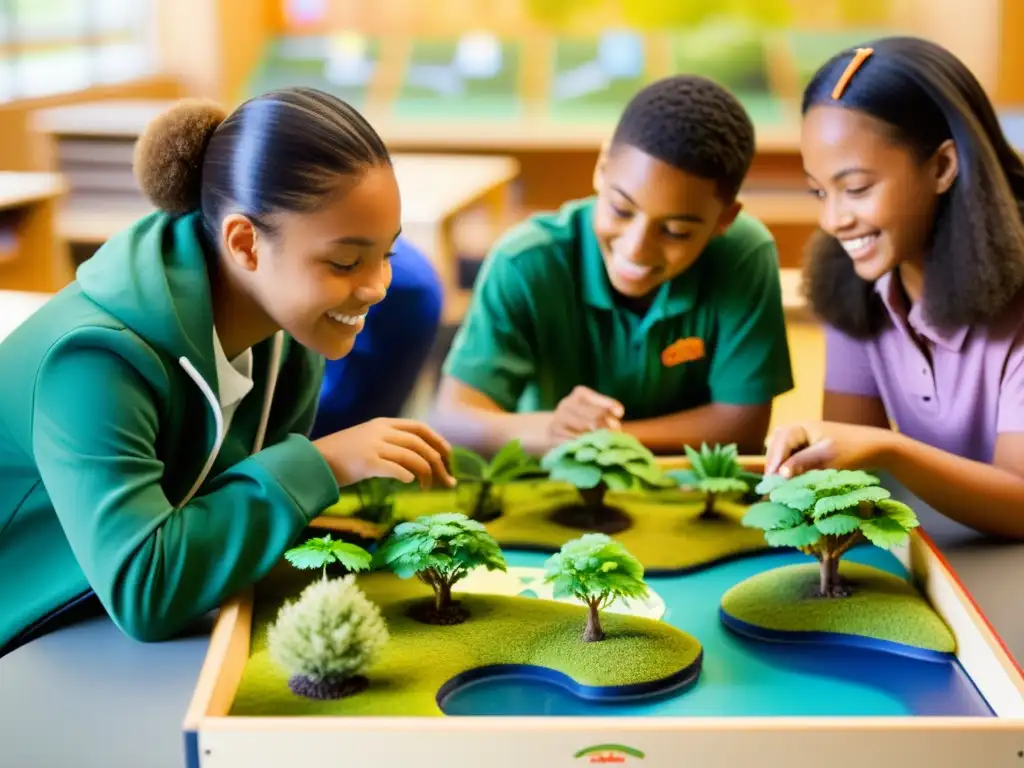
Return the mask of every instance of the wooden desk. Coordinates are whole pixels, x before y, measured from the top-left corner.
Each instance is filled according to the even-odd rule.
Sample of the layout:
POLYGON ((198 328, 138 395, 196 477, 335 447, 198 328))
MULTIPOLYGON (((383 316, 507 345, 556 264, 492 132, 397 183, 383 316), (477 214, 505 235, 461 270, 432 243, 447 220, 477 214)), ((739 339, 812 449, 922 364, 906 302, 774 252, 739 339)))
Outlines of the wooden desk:
MULTIPOLYGON (((592 176, 601 143, 608 138, 609 127, 603 123, 557 121, 528 111, 522 118, 480 125, 472 121, 398 120, 388 113, 368 109, 365 114, 395 153, 487 156, 499 155, 512 158, 518 163, 521 200, 525 211, 555 208, 567 200, 591 194, 592 176)), ((92 156, 107 150, 99 143, 111 139, 134 139, 151 118, 172 103, 168 101, 112 100, 40 111, 34 118, 35 129, 64 139, 77 138, 92 156)), ((797 123, 783 123, 758 129, 756 154, 744 188, 744 193, 792 194, 802 202, 806 187, 799 151, 797 123)), ((793 226, 784 207, 768 205, 762 219, 780 240, 790 240, 789 231, 793 226)))
MULTIPOLYGON (((507 192, 514 178, 523 196, 521 214, 532 211, 530 186, 542 185, 545 198, 532 200, 552 208, 572 196, 589 194, 590 175, 603 134, 593 126, 532 123, 531 131, 511 128, 482 131, 434 124, 413 127, 382 117, 373 122, 392 147, 426 150, 395 155, 403 196, 407 236, 433 258, 447 288, 446 322, 458 323, 469 297, 456 278, 459 246, 453 223, 475 206, 506 218, 485 229, 509 225, 517 216, 508 209, 507 192), (438 183, 445 166, 454 169, 446 184, 438 183), (506 152, 499 157, 478 152, 506 152)), ((796 290, 804 246, 817 225, 819 204, 806 192, 794 127, 785 125, 774 132, 759 132, 757 157, 741 196, 747 210, 766 224, 776 238, 783 268, 783 291, 787 312, 802 313, 803 303, 796 290)), ((61 146, 58 153, 66 169, 71 168, 72 187, 77 177, 73 167, 85 168, 85 183, 96 184, 95 174, 87 170, 101 158, 120 167, 115 184, 130 184, 130 148, 125 144, 133 141, 151 119, 172 102, 113 100, 45 110, 35 116, 36 129, 50 134, 61 146)), ((60 218, 62 235, 73 244, 98 244, 148 209, 143 202, 104 202, 103 207, 71 205, 60 218)))
POLYGON ((453 325, 460 323, 469 300, 471 289, 461 286, 459 278, 460 247, 455 230, 461 220, 486 218, 485 231, 474 249, 481 258, 479 249, 488 247, 509 222, 511 215, 511 188, 519 173, 519 165, 513 158, 497 156, 426 155, 394 155, 394 163, 403 202, 403 232, 406 237, 430 256, 440 275, 446 296, 444 315, 444 324, 453 325))
POLYGON ((56 214, 58 202, 67 189, 60 175, 48 173, 0 172, 0 289, 8 290, 50 292, 57 291, 73 279, 73 266, 67 247, 56 235, 56 214))
POLYGON ((93 101, 39 110, 32 115, 31 126, 34 131, 56 137, 82 137, 126 139, 134 141, 152 119, 175 102, 171 100, 123 99, 110 99, 93 101))
POLYGON ((745 189, 739 197, 746 210, 765 224, 775 238, 782 268, 798 269, 802 266, 804 252, 811 237, 818 228, 821 204, 804 189, 787 190, 783 189, 771 190, 745 189))

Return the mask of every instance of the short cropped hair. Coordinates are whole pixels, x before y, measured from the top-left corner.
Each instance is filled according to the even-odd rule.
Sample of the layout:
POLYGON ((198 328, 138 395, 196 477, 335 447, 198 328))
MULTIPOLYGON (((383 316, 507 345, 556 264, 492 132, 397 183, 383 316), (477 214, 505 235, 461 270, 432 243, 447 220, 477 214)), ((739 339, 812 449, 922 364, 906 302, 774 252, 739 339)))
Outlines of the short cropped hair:
POLYGON ((736 197, 753 160, 755 148, 755 133, 752 120, 737 98, 717 83, 705 77, 693 75, 675 75, 658 80, 643 88, 630 100, 621 116, 611 141, 611 150, 620 145, 631 146, 684 172, 716 181, 722 200, 729 203, 736 197))

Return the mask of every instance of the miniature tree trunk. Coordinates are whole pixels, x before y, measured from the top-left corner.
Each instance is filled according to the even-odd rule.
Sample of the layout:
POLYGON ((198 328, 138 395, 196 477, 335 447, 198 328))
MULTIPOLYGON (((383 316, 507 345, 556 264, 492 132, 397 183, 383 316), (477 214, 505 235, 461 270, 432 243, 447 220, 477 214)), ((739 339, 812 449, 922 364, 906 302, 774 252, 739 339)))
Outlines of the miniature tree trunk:
POLYGON ((462 623, 468 618, 469 612, 457 602, 452 600, 451 593, 452 585, 457 579, 450 580, 432 569, 428 569, 417 574, 418 578, 433 589, 433 600, 417 602, 410 606, 408 614, 414 619, 423 623, 435 625, 450 625, 462 623))
POLYGON ((579 489, 580 494, 585 506, 596 514, 602 509, 607 488, 604 482, 602 481, 592 488, 585 488, 579 489))
POLYGON ((496 500, 494 493, 494 483, 490 480, 481 480, 471 516, 471 519, 481 522, 489 522, 501 516, 500 501, 496 500))
POLYGON ((848 597, 853 593, 840 577, 839 569, 842 556, 854 545, 863 538, 859 530, 852 533, 840 536, 825 536, 815 548, 815 555, 819 561, 819 596, 833 598, 848 597))
POLYGON ((579 488, 578 492, 583 503, 564 506, 554 511, 552 518, 556 523, 581 530, 602 532, 610 535, 629 529, 633 520, 626 514, 617 508, 608 506, 605 501, 608 486, 602 481, 592 488, 579 488))
POLYGON ((604 640, 604 634, 600 624, 599 609, 599 599, 593 599, 588 602, 588 618, 583 637, 583 642, 592 642, 604 640))
POLYGON ((443 614, 449 610, 451 605, 451 587, 444 579, 439 579, 434 583, 435 599, 435 610, 439 615, 443 614))
POLYGON ((472 519, 480 521, 484 514, 486 504, 490 494, 490 482, 486 480, 482 480, 478 489, 477 496, 472 515, 472 519))
POLYGON ((833 596, 833 590, 837 577, 837 570, 836 566, 838 559, 829 554, 823 554, 820 560, 819 567, 820 574, 819 585, 819 595, 823 597, 829 597, 833 596))
POLYGON ((717 515, 715 508, 716 493, 712 492, 707 492, 705 498, 705 504, 703 512, 701 513, 701 517, 706 518, 713 517, 717 515))

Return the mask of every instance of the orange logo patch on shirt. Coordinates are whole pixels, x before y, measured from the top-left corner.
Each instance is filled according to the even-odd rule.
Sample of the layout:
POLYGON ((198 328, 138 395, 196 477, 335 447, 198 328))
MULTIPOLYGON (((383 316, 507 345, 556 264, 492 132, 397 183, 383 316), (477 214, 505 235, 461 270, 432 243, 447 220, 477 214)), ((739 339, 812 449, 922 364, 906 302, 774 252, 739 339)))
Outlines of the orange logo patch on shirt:
POLYGON ((705 354, 704 344, 702 339, 694 337, 677 340, 664 349, 661 356, 661 360, 664 366, 671 367, 703 358, 705 354))

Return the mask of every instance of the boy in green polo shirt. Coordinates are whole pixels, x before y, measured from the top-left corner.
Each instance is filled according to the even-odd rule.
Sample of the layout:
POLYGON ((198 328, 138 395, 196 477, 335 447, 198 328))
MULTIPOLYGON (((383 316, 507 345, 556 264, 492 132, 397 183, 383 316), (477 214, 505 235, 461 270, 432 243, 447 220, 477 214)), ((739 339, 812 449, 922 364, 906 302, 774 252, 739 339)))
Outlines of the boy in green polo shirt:
POLYGON ((656 453, 680 453, 684 444, 735 442, 746 453, 762 453, 774 398, 793 387, 775 243, 765 226, 742 210, 736 196, 751 163, 755 144, 751 119, 733 96, 713 82, 697 76, 674 76, 650 84, 629 102, 595 170, 595 197, 569 202, 556 212, 533 216, 505 234, 489 254, 479 276, 469 310, 445 363, 435 413, 435 424, 451 441, 489 454, 514 437, 535 455, 588 430, 607 427, 631 433, 656 453))

